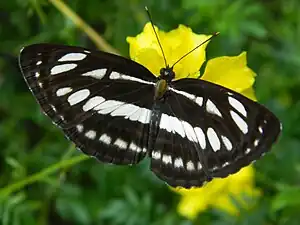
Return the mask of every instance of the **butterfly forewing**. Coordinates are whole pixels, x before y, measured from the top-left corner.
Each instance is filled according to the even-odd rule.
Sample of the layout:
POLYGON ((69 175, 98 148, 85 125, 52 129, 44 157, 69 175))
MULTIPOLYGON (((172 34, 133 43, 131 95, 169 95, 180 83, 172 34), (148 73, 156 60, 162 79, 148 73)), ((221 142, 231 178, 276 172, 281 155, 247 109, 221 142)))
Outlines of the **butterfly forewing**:
POLYGON ((218 85, 201 80, 189 79, 183 79, 173 82, 170 86, 165 104, 160 107, 162 114, 156 144, 152 153, 152 159, 151 168, 159 177, 165 180, 172 186, 181 186, 186 187, 199 186, 215 177, 224 177, 236 172, 253 161, 257 159, 267 151, 275 141, 280 133, 281 125, 277 118, 268 110, 263 106, 233 91, 218 85))
POLYGON ((26 81, 42 109, 58 126, 62 128, 67 137, 73 141, 77 147, 87 154, 95 156, 102 161, 118 164, 131 164, 139 162, 145 155, 147 150, 148 133, 151 107, 153 102, 153 91, 156 78, 144 67, 130 60, 103 52, 91 51, 78 47, 44 44, 38 44, 24 48, 20 55, 20 66, 26 81))

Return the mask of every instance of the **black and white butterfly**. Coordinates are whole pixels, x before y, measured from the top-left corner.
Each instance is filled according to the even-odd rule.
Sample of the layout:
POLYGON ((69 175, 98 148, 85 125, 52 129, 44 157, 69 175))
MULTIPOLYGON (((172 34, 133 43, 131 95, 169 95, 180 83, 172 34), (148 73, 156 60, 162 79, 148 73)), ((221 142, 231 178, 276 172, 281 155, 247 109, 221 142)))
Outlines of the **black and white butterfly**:
POLYGON ((174 80, 173 67, 162 68, 159 77, 154 76, 148 69, 133 61, 122 57, 99 51, 92 51, 84 48, 50 44, 35 44, 22 49, 19 60, 21 70, 29 87, 42 109, 76 146, 86 154, 93 156, 103 162, 115 164, 137 164, 146 156, 151 157, 151 170, 160 178, 172 186, 181 186, 187 188, 194 186, 201 187, 204 182, 216 177, 224 177, 236 172, 258 158, 271 148, 280 133, 281 125, 278 119, 268 110, 263 106, 227 88, 199 79, 187 79, 174 80))

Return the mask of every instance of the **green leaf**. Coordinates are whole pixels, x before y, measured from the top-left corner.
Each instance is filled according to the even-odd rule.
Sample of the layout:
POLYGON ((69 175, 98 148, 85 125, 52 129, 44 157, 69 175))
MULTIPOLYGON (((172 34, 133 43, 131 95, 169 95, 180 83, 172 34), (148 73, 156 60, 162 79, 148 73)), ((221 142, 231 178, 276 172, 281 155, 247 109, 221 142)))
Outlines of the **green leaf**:
POLYGON ((298 187, 288 187, 277 194, 272 201, 271 207, 273 212, 275 213, 275 212, 284 208, 291 207, 300 207, 300 188, 298 187))
POLYGON ((67 220, 76 222, 82 224, 88 224, 91 222, 89 213, 86 208, 84 202, 79 201, 78 199, 66 198, 58 198, 56 202, 56 207, 57 211, 61 217, 67 220))

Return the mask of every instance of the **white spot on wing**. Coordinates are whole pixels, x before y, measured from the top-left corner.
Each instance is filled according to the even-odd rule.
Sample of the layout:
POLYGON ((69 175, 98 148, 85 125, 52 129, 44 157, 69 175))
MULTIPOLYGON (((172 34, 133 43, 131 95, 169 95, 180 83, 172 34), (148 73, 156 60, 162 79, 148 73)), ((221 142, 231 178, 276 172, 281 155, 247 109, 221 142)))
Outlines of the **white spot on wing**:
POLYGON ((211 169, 214 171, 218 169, 218 166, 215 166, 211 169))
POLYGON ((178 90, 174 88, 170 87, 169 86, 169 90, 170 90, 187 98, 193 100, 197 97, 196 96, 187 92, 178 90))
POLYGON ((224 136, 221 136, 221 138, 225 146, 228 151, 232 150, 232 146, 233 148, 232 144, 228 138, 224 136))
POLYGON ((136 149, 136 152, 140 153, 142 150, 142 148, 138 146, 136 149))
POLYGON ((185 133, 187 137, 190 141, 197 142, 197 138, 194 130, 192 126, 188 122, 184 121, 182 121, 183 126, 185 131, 185 133))
POLYGON ((150 115, 151 111, 149 109, 143 108, 140 107, 132 104, 127 104, 124 102, 113 100, 108 100, 96 106, 94 106, 94 110, 96 110, 101 114, 109 114, 114 117, 117 116, 123 116, 126 118, 124 119, 129 119, 133 121, 138 121, 145 124, 150 122, 150 115))
POLYGON ((40 75, 40 73, 39 72, 35 72, 35 76, 37 79, 40 75))
POLYGON ((72 94, 68 97, 68 102, 69 102, 71 106, 76 104, 84 100, 90 95, 90 91, 87 89, 84 89, 77 91, 72 94))
POLYGON ((203 131, 200 127, 195 127, 197 128, 194 128, 198 141, 202 149, 205 149, 206 147, 206 140, 205 135, 203 131))
POLYGON ((258 129, 261 134, 263 133, 263 129, 262 126, 259 126, 258 129))
POLYGON ((50 104, 50 106, 54 112, 58 112, 57 111, 54 105, 50 104))
POLYGON ((138 107, 136 111, 130 114, 129 119, 132 121, 138 121, 138 120, 143 112, 142 108, 138 107))
POLYGON ((95 96, 91 98, 83 105, 83 111, 85 111, 85 112, 90 110, 94 108, 106 100, 103 97, 99 96, 95 96))
POLYGON ((155 85, 155 83, 154 82, 150 82, 145 80, 142 80, 142 79, 131 76, 126 75, 122 74, 118 74, 117 72, 112 72, 111 76, 110 74, 110 79, 116 79, 127 80, 141 83, 146 84, 155 85))
POLYGON ((95 139, 96 135, 96 132, 94 130, 90 130, 86 132, 85 135, 87 138, 91 139, 95 139))
POLYGON ((220 150, 221 144, 219 139, 214 129, 210 127, 207 130, 207 136, 211 146, 213 150, 213 151, 217 152, 216 151, 220 150))
POLYGON ((201 170, 202 169, 202 165, 199 161, 197 164, 197 170, 201 170))
POLYGON ((62 115, 58 115, 61 120, 64 121, 65 121, 65 119, 62 115))
POLYGON ((141 108, 142 111, 138 120, 140 122, 144 124, 148 124, 150 121, 150 115, 151 111, 150 110, 145 108, 141 108))
POLYGON ((72 64, 67 64, 57 65, 52 68, 50 72, 51 75, 55 75, 61 73, 69 71, 77 67, 77 64, 71 63, 72 64))
POLYGON ((203 104, 203 97, 198 97, 194 95, 184 91, 181 91, 171 87, 169 87, 169 91, 170 90, 187 98, 193 101, 200 106, 204 105, 203 104))
POLYGON ((131 142, 129 146, 129 149, 132 151, 136 151, 137 145, 135 143, 131 142))
POLYGON ((161 129, 164 129, 168 131, 169 132, 173 131, 172 130, 172 129, 169 119, 169 115, 163 113, 161 116, 161 118, 160 125, 159 125, 161 129))
POLYGON ((121 101, 121 105, 115 110, 111 113, 111 116, 125 116, 123 117, 128 118, 132 113, 136 112, 139 108, 138 106, 131 104, 126 104, 122 102, 121 101))
POLYGON ((99 139, 100 141, 107 145, 109 145, 111 142, 111 137, 109 136, 105 133, 101 135, 99 139))
POLYGON ((182 158, 176 158, 174 161, 174 167, 177 168, 183 168, 183 162, 182 158))
POLYGON ((92 77, 97 79, 101 79, 105 76, 107 69, 105 68, 101 68, 103 69, 98 69, 87 72, 82 74, 82 76, 87 76, 92 77))
POLYGON ((257 147, 259 142, 259 139, 256 139, 254 142, 254 146, 257 147))
POLYGON ((197 97, 195 100, 196 103, 200 106, 204 105, 203 104, 203 97, 197 97))
POLYGON ((170 116, 169 117, 170 123, 173 128, 173 134, 174 132, 174 131, 180 135, 180 136, 184 138, 185 137, 185 133, 184 128, 181 121, 176 117, 170 116))
POLYGON ((36 65, 38 66, 38 65, 42 64, 42 61, 37 61, 36 65))
POLYGON ((133 151, 138 152, 138 153, 142 151, 142 149, 133 142, 131 142, 129 146, 129 149, 133 151))
POLYGON ((114 142, 114 145, 120 148, 121 149, 127 149, 128 144, 127 143, 127 142, 119 138, 114 142))
POLYGON ((239 112, 244 116, 246 117, 247 116, 247 112, 244 106, 241 102, 234 98, 230 96, 229 95, 228 100, 231 106, 239 112))
POLYGON ((232 118, 241 131, 245 134, 248 132, 248 126, 246 122, 235 112, 231 110, 230 113, 232 118))
POLYGON ((104 102, 94 108, 95 110, 99 110, 98 113, 101 114, 107 114, 112 112, 122 105, 123 104, 125 103, 114 100, 108 100, 104 102))
POLYGON ((221 117, 222 117, 221 113, 213 102, 209 99, 208 99, 206 103, 206 108, 207 112, 217 115, 221 117))
POLYGON ((225 162, 222 166, 223 167, 230 165, 229 164, 229 162, 225 162))
POLYGON ((175 132, 179 134, 180 136, 185 137, 185 134, 189 140, 195 142, 197 142, 197 140, 194 129, 193 128, 189 123, 185 121, 180 121, 178 118, 171 116, 168 115, 164 113, 161 116, 160 124, 160 128, 163 129, 164 129, 169 132, 175 133, 175 132))
POLYGON ((245 152, 245 154, 249 154, 251 151, 250 147, 249 149, 248 147, 245 152))
POLYGON ((78 124, 76 127, 76 128, 79 133, 83 132, 84 127, 83 126, 82 124, 78 124))
POLYGON ((172 159, 171 155, 168 155, 164 154, 162 158, 162 162, 166 164, 171 164, 172 163, 172 159))
POLYGON ((65 88, 60 88, 56 91, 56 95, 59 96, 63 96, 71 92, 72 92, 72 88, 70 87, 63 87, 65 88))
POLYGON ((82 53, 69 53, 61 57, 58 61, 62 62, 65 61, 79 61, 84 59, 84 57, 85 59, 87 55, 82 53))
POLYGON ((111 79, 120 79, 121 77, 120 73, 114 71, 112 72, 111 73, 109 77, 111 79))
POLYGON ((161 157, 161 152, 159 151, 152 151, 152 156, 151 157, 156 160, 159 160, 161 157))
POLYGON ((188 161, 186 167, 188 171, 192 171, 195 170, 195 167, 193 162, 192 161, 188 161))

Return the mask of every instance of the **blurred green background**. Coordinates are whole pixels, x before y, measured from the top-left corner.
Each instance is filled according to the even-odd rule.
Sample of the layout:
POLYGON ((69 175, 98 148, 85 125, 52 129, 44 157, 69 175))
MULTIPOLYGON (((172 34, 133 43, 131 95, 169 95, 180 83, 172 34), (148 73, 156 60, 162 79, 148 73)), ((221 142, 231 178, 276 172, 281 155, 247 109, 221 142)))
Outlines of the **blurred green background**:
POLYGON ((96 48, 95 42, 91 41, 85 32, 73 23, 70 17, 63 14, 64 8, 55 4, 59 0, 0 0, 0 7, 0 224, 24 225, 43 224, 67 225, 72 224, 84 225, 117 224, 138 225, 151 224, 155 225, 224 224, 300 224, 300 98, 300 0, 294 0, 153 0, 69 0, 65 3, 122 55, 128 56, 127 36, 134 36, 142 31, 144 25, 148 20, 143 6, 147 5, 157 26, 166 31, 177 28, 178 24, 184 24, 192 28, 194 32, 208 34, 218 31, 222 34, 211 42, 207 50, 208 58, 226 55, 236 55, 243 51, 248 51, 248 64, 258 74, 255 85, 255 89, 259 102, 263 103, 279 117, 283 124, 282 136, 271 152, 255 163, 256 177, 256 185, 264 192, 254 207, 236 216, 232 216, 214 209, 209 209, 199 215, 195 221, 190 221, 179 215, 176 209, 180 198, 150 172, 147 160, 135 167, 116 167, 101 164, 92 159, 87 159, 70 144, 48 118, 43 115, 27 87, 18 68, 17 59, 20 48, 25 45, 42 42, 61 43, 96 48))

